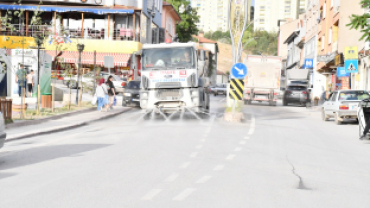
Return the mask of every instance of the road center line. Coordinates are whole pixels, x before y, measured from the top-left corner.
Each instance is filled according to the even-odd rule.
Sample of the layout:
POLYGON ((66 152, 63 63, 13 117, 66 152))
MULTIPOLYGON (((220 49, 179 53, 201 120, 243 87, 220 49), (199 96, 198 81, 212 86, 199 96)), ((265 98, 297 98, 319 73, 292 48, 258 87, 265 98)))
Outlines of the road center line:
POLYGON ((186 189, 182 192, 173 198, 173 200, 177 201, 181 201, 183 200, 196 190, 197 189, 192 188, 188 188, 186 189))
POLYGON ((242 150, 242 148, 238 147, 237 148, 236 147, 234 151, 238 151, 237 152, 242 150))
POLYGON ((180 167, 182 169, 184 169, 188 167, 191 163, 192 162, 187 162, 183 163, 180 167))
POLYGON ((225 158, 226 160, 230 160, 235 159, 233 158, 237 155, 234 154, 232 154, 230 155, 225 158))
POLYGON ((140 199, 142 200, 151 200, 158 194, 163 190, 161 189, 154 189, 152 190, 145 195, 145 196, 140 199))
POLYGON ((256 117, 252 116, 250 128, 248 134, 248 135, 252 135, 254 133, 255 127, 255 118, 256 117))
POLYGON ((212 178, 212 176, 203 176, 203 177, 199 179, 196 183, 204 183, 208 181, 208 180, 212 178))
POLYGON ((242 141, 244 140, 240 141, 240 143, 238 144, 245 145, 246 143, 246 141, 242 141))
POLYGON ((173 182, 179 175, 180 174, 174 173, 166 179, 165 178, 165 182, 173 182))
POLYGON ((190 157, 194 157, 193 158, 197 156, 198 153, 196 152, 194 152, 190 154, 190 157))
POLYGON ((224 167, 224 165, 218 165, 212 170, 216 171, 219 171, 223 169, 224 167))
POLYGON ((200 149, 204 146, 202 145, 198 145, 197 144, 196 149, 200 149))

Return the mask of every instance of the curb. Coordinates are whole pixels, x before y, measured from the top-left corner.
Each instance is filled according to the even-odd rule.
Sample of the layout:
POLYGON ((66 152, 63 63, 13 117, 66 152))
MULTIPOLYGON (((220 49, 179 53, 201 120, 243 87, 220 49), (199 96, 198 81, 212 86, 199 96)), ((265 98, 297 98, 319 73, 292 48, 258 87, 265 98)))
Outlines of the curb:
POLYGON ((105 120, 119 115, 131 110, 131 108, 127 108, 118 112, 113 114, 114 113, 104 116, 100 117, 94 120, 87 121, 70 125, 63 126, 51 129, 38 132, 31 133, 27 133, 23 135, 15 136, 17 137, 8 138, 4 141, 7 142, 9 142, 22 139, 27 138, 38 136, 46 134, 55 133, 64 131, 74 129, 99 121, 105 120))
POLYGON ((39 119, 32 120, 20 122, 18 123, 12 123, 5 125, 6 130, 7 129, 11 129, 11 128, 27 126, 32 125, 40 124, 51 120, 55 120, 63 118, 72 115, 70 114, 76 115, 84 113, 90 112, 96 109, 96 107, 90 107, 92 108, 82 109, 84 110, 75 111, 57 115, 39 119))

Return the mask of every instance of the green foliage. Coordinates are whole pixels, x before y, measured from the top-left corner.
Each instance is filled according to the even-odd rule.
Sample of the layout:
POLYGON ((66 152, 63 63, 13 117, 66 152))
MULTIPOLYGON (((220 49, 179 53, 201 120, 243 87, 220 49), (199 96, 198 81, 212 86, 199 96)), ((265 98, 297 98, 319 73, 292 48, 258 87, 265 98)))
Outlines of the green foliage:
MULTIPOLYGON (((351 29, 360 30, 363 35, 360 39, 361 40, 370 41, 370 23, 369 21, 370 15, 369 13, 365 13, 362 15, 357 15, 353 14, 349 17, 350 19, 350 23, 345 26, 351 27, 349 28, 351 29)), ((370 8, 370 0, 362 0, 360 3, 361 7, 367 10, 370 8)))
POLYGON ((197 22, 199 22, 199 17, 196 9, 191 7, 191 3, 190 0, 167 0, 167 2, 173 5, 176 10, 180 15, 182 19, 181 23, 179 23, 176 27, 176 31, 179 38, 180 42, 185 42, 192 41, 192 35, 197 35, 199 31, 196 25, 197 22), (179 8, 181 7, 182 4, 186 8, 184 12, 182 13, 179 12, 179 8))
MULTIPOLYGON (((243 49, 250 52, 255 55, 260 55, 261 53, 265 55, 277 55, 277 33, 273 32, 261 31, 262 30, 253 31, 253 25, 251 25, 245 32, 242 39, 243 45, 243 49)), ((224 43, 231 44, 230 34, 229 31, 224 32, 220 31, 213 32, 207 32, 204 37, 210 39, 224 43)))

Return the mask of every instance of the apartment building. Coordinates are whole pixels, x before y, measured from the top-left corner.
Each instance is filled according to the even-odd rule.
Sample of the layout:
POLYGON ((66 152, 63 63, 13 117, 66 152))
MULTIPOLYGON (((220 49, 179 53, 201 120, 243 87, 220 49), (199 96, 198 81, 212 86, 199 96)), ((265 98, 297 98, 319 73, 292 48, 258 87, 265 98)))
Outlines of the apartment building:
POLYGON ((282 20, 293 19, 298 19, 299 15, 305 12, 306 4, 307 0, 259 0, 255 1, 254 12, 254 17, 255 21, 254 28, 255 30, 278 31, 279 27, 278 22, 282 20))
POLYGON ((328 93, 337 89, 349 89, 354 88, 356 81, 360 79, 360 74, 356 73, 352 73, 350 76, 342 77, 337 77, 337 68, 343 66, 343 63, 340 58, 344 54, 346 46, 356 46, 360 51, 364 46, 364 41, 360 41, 362 34, 357 30, 350 30, 350 28, 346 26, 350 21, 349 16, 353 14, 361 15, 364 11, 360 4, 361 0, 344 1, 336 0, 320 0, 319 5, 319 16, 318 20, 320 21, 318 28, 318 43, 317 47, 318 53, 318 63, 317 68, 318 72, 326 76, 326 89, 328 93))
MULTIPOLYGON (((197 9, 200 20, 197 24, 198 29, 204 31, 204 32, 215 31, 219 30, 224 32, 229 29, 228 15, 229 9, 229 0, 192 0, 192 6, 197 9)), ((233 3, 232 11, 234 15, 237 12, 245 13, 245 10, 243 6, 237 6, 242 4, 243 0, 234 1, 236 4, 233 3)), ((247 0, 248 5, 248 20, 250 20, 251 8, 251 0, 247 0)))
MULTIPOLYGON (((1 48, 6 48, 6 52, 8 56, 12 56, 12 50, 25 48, 29 51, 23 51, 23 54, 28 54, 37 59, 35 49, 28 49, 32 46, 36 46, 34 36, 39 35, 44 36, 43 53, 53 61, 58 57, 59 65, 53 64, 52 73, 54 78, 58 78, 60 74, 64 74, 65 67, 71 68, 72 73, 76 74, 79 60, 79 52, 76 44, 84 44, 82 55, 82 67, 88 71, 96 66, 100 67, 104 70, 109 71, 104 66, 104 56, 112 56, 114 59, 114 67, 109 69, 110 72, 118 75, 125 74, 132 74, 131 61, 131 54, 141 49, 143 43, 153 43, 164 42, 165 31, 162 27, 162 0, 152 1, 154 0, 110 0, 96 1, 88 0, 84 1, 64 0, 62 5, 60 0, 52 0, 44 1, 42 5, 38 5, 39 1, 23 0, 20 5, 2 1, 0 4, 0 14, 3 18, 7 11, 9 15, 13 14, 13 18, 9 22, 14 28, 14 30, 3 27, 0 28, 0 42, 1 48), (31 25, 30 22, 36 11, 44 11, 41 15, 42 22, 38 25, 31 25), (15 15, 18 10, 24 10, 24 18, 18 18, 15 15), (56 51, 57 45, 64 50, 60 54, 56 51), (152 9, 154 9, 155 16, 150 18, 152 9)), ((7 96, 14 96, 13 92, 15 72, 18 69, 8 70, 7 76, 7 96)), ((27 69, 34 70, 36 75, 38 70, 37 65, 30 63, 27 69)), ((135 56, 136 61, 140 67, 139 57, 135 56)), ((0 63, 7 62, 2 60, 0 56, 0 63)))

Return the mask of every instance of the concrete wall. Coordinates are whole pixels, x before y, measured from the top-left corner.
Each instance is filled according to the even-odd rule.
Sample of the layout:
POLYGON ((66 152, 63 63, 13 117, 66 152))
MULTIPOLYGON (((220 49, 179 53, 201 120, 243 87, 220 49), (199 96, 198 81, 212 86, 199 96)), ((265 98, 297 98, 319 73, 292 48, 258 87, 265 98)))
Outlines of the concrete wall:
POLYGON ((293 31, 297 29, 297 26, 298 20, 293 20, 295 21, 290 21, 280 26, 279 40, 278 47, 278 55, 282 57, 284 59, 286 59, 288 54, 287 53, 287 44, 284 44, 284 42, 290 35, 293 31))

